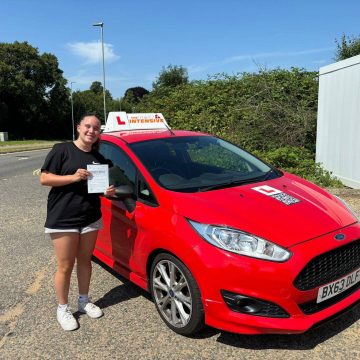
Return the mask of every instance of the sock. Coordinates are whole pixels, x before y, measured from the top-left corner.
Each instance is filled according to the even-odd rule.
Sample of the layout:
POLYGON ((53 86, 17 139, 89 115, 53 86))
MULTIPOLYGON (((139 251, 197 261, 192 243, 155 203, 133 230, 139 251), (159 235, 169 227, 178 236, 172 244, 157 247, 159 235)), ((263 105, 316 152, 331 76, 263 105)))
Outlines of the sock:
POLYGON ((88 294, 79 294, 79 296, 78 300, 81 302, 88 302, 89 300, 88 294))
POLYGON ((59 304, 58 306, 58 310, 61 311, 66 311, 67 307, 68 309, 68 304, 59 304))

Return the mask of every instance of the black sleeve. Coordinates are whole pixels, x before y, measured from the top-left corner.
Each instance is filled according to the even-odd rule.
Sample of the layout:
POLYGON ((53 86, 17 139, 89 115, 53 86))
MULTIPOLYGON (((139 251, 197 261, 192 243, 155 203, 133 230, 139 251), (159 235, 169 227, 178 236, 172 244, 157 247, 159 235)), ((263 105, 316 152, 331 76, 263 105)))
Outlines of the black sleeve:
POLYGON ((60 175, 61 173, 62 166, 64 153, 63 149, 58 145, 60 144, 55 144, 52 149, 48 154, 42 167, 41 166, 41 171, 47 171, 54 174, 60 175))

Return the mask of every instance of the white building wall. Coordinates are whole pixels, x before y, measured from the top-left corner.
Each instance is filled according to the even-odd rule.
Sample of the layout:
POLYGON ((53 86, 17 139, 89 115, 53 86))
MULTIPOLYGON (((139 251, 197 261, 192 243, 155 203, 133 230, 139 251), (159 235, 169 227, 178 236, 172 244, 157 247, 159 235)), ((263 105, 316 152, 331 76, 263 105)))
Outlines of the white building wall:
POLYGON ((318 117, 317 124, 316 162, 322 163, 324 168, 330 171, 346 185, 350 187, 360 189, 360 55, 320 68, 319 75, 318 117))

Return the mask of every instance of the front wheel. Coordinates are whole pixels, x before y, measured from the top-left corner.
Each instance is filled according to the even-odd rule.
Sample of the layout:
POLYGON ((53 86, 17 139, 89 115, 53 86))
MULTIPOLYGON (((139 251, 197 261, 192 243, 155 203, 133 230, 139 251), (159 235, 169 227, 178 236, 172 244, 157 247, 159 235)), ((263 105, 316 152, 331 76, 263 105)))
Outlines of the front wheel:
POLYGON ((199 331, 204 325, 204 312, 199 288, 190 271, 184 264, 175 257, 166 253, 162 253, 157 255, 152 264, 150 276, 150 285, 151 291, 155 304, 157 310, 167 326, 177 333, 183 335, 189 336, 199 331))

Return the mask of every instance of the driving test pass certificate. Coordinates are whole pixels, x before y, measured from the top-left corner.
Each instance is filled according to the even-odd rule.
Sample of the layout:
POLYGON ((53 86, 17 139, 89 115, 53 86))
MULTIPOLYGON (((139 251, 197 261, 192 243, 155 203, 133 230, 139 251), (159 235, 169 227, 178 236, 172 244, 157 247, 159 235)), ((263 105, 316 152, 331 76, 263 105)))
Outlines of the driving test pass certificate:
POLYGON ((104 193, 105 191, 109 186, 109 167, 107 164, 103 165, 98 164, 100 165, 87 165, 87 169, 91 174, 88 178, 87 182, 88 188, 88 193, 104 193))

